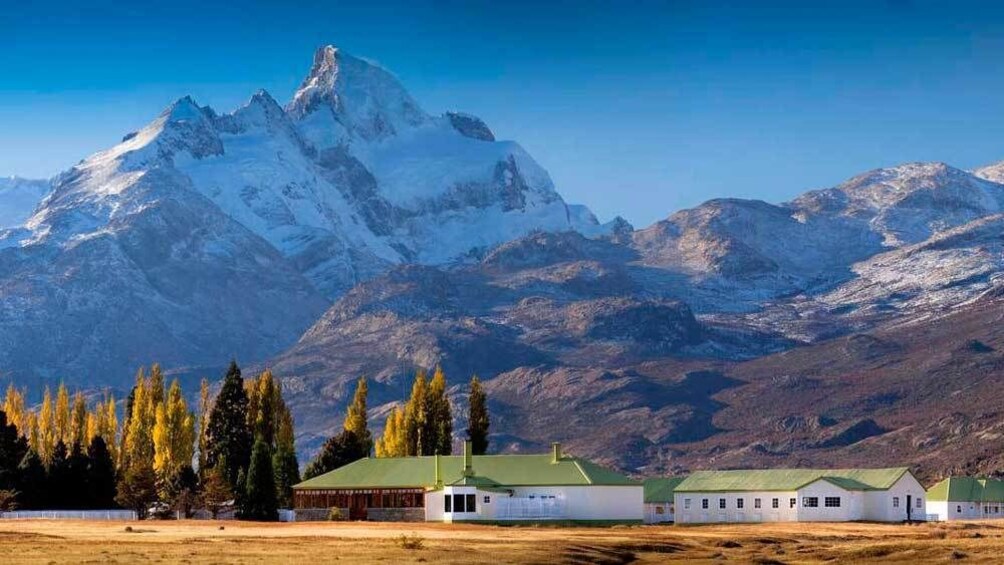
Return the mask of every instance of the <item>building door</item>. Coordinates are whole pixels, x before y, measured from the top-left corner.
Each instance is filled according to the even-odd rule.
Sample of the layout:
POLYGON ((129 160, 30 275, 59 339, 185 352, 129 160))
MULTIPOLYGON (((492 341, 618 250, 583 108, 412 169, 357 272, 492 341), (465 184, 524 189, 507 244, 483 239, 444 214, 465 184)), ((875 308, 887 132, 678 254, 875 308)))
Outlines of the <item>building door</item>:
POLYGON ((912 495, 908 494, 906 496, 906 505, 907 521, 912 521, 912 507, 913 509, 912 495))
POLYGON ((367 508, 367 495, 357 493, 350 496, 349 519, 354 521, 359 520, 367 520, 368 515, 367 508))

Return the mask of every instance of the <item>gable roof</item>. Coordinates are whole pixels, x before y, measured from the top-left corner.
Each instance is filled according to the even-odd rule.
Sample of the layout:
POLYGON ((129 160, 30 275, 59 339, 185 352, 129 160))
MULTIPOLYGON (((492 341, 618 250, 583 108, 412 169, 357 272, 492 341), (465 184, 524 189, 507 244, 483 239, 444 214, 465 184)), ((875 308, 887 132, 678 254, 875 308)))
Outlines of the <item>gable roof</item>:
MULTIPOLYGON (((443 484, 465 484, 469 482, 497 486, 563 486, 586 485, 637 486, 641 484, 620 474, 583 459, 564 457, 552 464, 552 454, 538 455, 473 455, 472 469, 477 477, 465 478, 463 472, 463 456, 439 456, 440 478, 443 484)), ((416 488, 436 488, 436 456, 422 456, 420 457, 374 458, 362 459, 294 486, 297 489, 416 488)))
POLYGON ((666 477, 664 478, 653 478, 645 479, 643 483, 644 491, 644 503, 653 503, 672 502, 675 489, 686 477, 666 477))
POLYGON ((949 477, 932 486, 927 492, 928 501, 971 502, 1004 502, 1004 481, 986 478, 962 477, 949 477))
POLYGON ((819 480, 825 480, 847 490, 886 490, 895 484, 909 469, 905 467, 876 469, 794 469, 699 471, 693 473, 675 487, 675 492, 736 492, 759 491, 794 491, 819 480))

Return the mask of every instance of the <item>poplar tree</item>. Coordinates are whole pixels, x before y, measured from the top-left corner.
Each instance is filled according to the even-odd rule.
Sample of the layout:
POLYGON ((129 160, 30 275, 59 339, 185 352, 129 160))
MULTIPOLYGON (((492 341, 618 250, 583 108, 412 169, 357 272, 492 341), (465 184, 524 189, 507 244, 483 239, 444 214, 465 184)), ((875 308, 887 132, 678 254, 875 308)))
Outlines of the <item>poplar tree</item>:
POLYGON ((405 432, 405 410, 400 407, 395 407, 387 417, 382 437, 376 443, 376 453, 377 457, 403 457, 407 455, 407 450, 405 432))
POLYGON ((153 435, 154 443, 154 468, 162 484, 184 467, 191 467, 194 451, 194 418, 189 411, 181 390, 179 382, 175 379, 172 383, 166 399, 156 408, 156 421, 153 435))
POLYGON ((87 406, 83 394, 79 391, 74 394, 73 399, 72 406, 70 410, 70 421, 69 444, 78 444, 83 447, 86 447, 86 442, 90 439, 87 437, 87 406))
POLYGON ((29 437, 29 426, 26 425, 25 418, 26 409, 23 391, 16 389, 12 382, 8 387, 6 391, 3 409, 7 416, 8 423, 16 427, 21 435, 25 437, 29 437))
POLYGON ((489 442, 489 434, 490 422, 486 394, 477 376, 475 375, 471 378, 470 385, 467 437, 471 442, 472 451, 474 455, 483 455, 487 453, 489 442))
POLYGON ((150 398, 151 403, 154 408, 162 403, 165 398, 165 379, 159 363, 154 363, 151 367, 149 382, 150 398))
POLYGON ((425 455, 422 448, 427 444, 427 426, 428 418, 426 397, 428 388, 425 372, 420 370, 416 375, 410 397, 405 407, 405 420, 403 430, 407 456, 425 455))
POLYGON ((281 395, 273 378, 271 371, 267 369, 250 382, 249 390, 249 407, 248 420, 254 437, 261 437, 270 448, 275 448, 275 436, 277 396, 281 395))
POLYGON ((37 452, 44 466, 48 467, 52 460, 54 450, 57 442, 56 431, 56 423, 51 393, 47 385, 43 394, 43 401, 37 419, 37 431, 35 444, 33 446, 37 452))
POLYGON ((227 466, 224 472, 229 484, 236 493, 239 472, 247 467, 250 462, 252 438, 247 420, 248 408, 248 398, 244 388, 240 370, 235 361, 232 361, 210 414, 206 434, 207 455, 206 460, 207 466, 212 467, 222 460, 227 466))
POLYGON ((136 461, 152 467, 154 455, 153 430, 156 415, 152 400, 150 383, 144 376, 142 370, 137 375, 137 382, 133 389, 132 402, 132 411, 128 418, 128 427, 124 433, 121 469, 128 470, 136 461))
POLYGON ((55 410, 55 441, 64 441, 64 444, 69 444, 71 440, 71 424, 70 401, 69 394, 65 383, 61 382, 57 390, 55 410))
POLYGON ((205 477, 204 473, 207 467, 206 462, 206 432, 208 424, 209 413, 211 409, 211 403, 208 380, 203 378, 200 383, 199 409, 198 426, 198 467, 200 475, 205 477))
POLYGON ((353 434, 359 443, 359 452, 362 457, 368 456, 373 446, 372 435, 368 428, 367 415, 367 405, 368 387, 366 378, 362 377, 358 379, 353 399, 347 410, 347 414, 343 424, 344 430, 353 434))

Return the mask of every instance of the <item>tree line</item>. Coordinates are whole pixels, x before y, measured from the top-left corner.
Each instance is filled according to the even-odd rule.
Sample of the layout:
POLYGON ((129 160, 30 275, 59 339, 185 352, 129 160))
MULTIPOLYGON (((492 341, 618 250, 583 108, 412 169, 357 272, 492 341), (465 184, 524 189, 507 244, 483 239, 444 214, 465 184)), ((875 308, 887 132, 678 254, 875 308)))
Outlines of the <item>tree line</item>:
MULTIPOLYGON (((367 415, 368 384, 365 378, 359 379, 345 418, 342 431, 326 441, 317 455, 305 469, 304 478, 309 479, 373 454, 377 457, 400 457, 430 455, 451 455, 453 448, 453 412, 444 371, 438 366, 429 380, 425 371, 418 371, 414 379, 409 398, 390 412, 386 418, 382 436, 374 441, 368 428, 367 415)), ((490 420, 486 393, 476 374, 470 379, 466 437, 472 444, 473 455, 483 455, 488 451, 490 420)))
MULTIPOLYGON (((9 385, 0 414, 0 509, 104 509, 119 506, 135 510, 142 518, 152 509, 191 516, 194 508, 206 508, 214 517, 232 502, 238 517, 253 520, 276 520, 278 508, 292 506, 292 486, 301 480, 295 449, 293 419, 283 397, 281 387, 268 369, 245 381, 236 362, 231 362, 215 397, 211 397, 209 382, 202 379, 197 409, 190 409, 176 378, 168 387, 159 365, 139 370, 125 405, 120 426, 115 396, 107 395, 91 403, 79 392, 73 394, 61 383, 54 397, 46 387, 41 404, 34 410, 26 407, 24 392, 9 385)), ((453 413, 444 372, 438 367, 430 380, 423 370, 416 374, 409 399, 388 414, 382 436, 374 442, 368 426, 368 382, 359 378, 340 433, 328 439, 303 474, 308 479, 367 456, 396 457, 453 453, 453 413)), ((487 452, 490 422, 486 394, 476 375, 471 380, 466 434, 476 455, 487 452)))
POLYGON ((276 509, 292 503, 292 486, 300 480, 295 450, 293 420, 279 385, 268 370, 245 381, 236 362, 231 362, 215 399, 210 396, 209 382, 202 380, 197 411, 190 410, 177 379, 167 386, 160 366, 138 370, 135 383, 124 405, 124 419, 119 426, 116 399, 109 394, 89 406, 82 392, 71 396, 65 384, 60 384, 54 397, 47 387, 38 409, 27 409, 24 392, 9 385, 0 414, 0 509, 101 509, 119 506, 135 510, 143 518, 151 508, 191 515, 194 508, 203 506, 215 515, 233 501, 239 517, 262 520, 276 519, 276 509))

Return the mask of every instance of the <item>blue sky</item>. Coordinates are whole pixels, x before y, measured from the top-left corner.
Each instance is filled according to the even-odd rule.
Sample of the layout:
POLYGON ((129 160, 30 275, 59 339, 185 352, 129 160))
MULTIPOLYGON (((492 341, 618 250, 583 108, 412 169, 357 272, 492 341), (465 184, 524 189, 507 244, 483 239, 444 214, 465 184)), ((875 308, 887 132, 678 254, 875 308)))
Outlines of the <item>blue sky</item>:
POLYGON ((503 138, 519 140, 551 173, 567 201, 586 203, 604 220, 619 213, 639 227, 712 197, 734 196, 782 201, 810 188, 829 186, 866 169, 916 160, 940 160, 965 168, 1004 159, 1004 12, 990 2, 630 2, 481 2, 260 2, 220 3, 180 0, 151 7, 109 2, 28 2, 5 3, 0 13, 0 175, 49 176, 148 122, 171 101, 187 93, 220 111, 230 110, 263 86, 282 102, 288 99, 309 67, 313 48, 330 42, 393 70, 428 112, 459 109, 479 115, 503 138))

